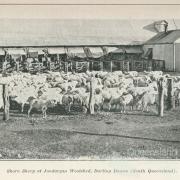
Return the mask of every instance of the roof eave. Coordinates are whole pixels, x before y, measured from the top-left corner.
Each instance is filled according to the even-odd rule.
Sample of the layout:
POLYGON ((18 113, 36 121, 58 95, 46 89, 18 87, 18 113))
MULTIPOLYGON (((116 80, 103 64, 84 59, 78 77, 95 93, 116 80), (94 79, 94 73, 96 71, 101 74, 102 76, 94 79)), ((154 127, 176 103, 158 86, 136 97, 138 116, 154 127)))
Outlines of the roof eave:
POLYGON ((169 44, 173 44, 175 42, 168 42, 166 43, 145 43, 142 45, 162 45, 169 44))

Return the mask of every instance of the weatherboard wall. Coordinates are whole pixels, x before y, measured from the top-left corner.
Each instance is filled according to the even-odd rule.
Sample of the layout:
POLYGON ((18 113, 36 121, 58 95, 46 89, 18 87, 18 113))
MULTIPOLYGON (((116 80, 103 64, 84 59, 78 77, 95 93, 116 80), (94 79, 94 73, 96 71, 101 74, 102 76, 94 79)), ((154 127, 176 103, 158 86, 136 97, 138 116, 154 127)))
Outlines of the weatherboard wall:
MULTIPOLYGON (((173 71, 174 65, 173 61, 174 55, 173 44, 155 44, 151 45, 144 45, 143 48, 145 55, 149 48, 152 48, 153 58, 155 60, 164 60, 165 62, 165 70, 168 71, 173 71)), ((180 71, 180 67, 179 69, 176 70, 180 71)))

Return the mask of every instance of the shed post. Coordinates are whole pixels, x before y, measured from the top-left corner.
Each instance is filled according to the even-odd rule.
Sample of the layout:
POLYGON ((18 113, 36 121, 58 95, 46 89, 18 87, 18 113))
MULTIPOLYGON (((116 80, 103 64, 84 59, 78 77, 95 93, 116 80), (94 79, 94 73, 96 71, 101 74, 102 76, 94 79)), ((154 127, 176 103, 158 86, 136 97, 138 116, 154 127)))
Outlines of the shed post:
POLYGON ((173 94, 173 79, 172 78, 168 78, 167 81, 167 110, 171 110, 171 109, 175 108, 175 98, 173 94))
POLYGON ((177 44, 173 43, 173 70, 175 73, 176 69, 176 48, 175 50, 176 45, 177 44))
POLYGON ((89 109, 88 110, 89 114, 94 114, 94 91, 93 82, 93 78, 91 78, 90 83, 90 90, 89 103, 89 109))
POLYGON ((9 98, 8 89, 8 85, 6 84, 1 85, 3 86, 3 101, 4 107, 3 120, 5 121, 9 120, 9 105, 10 107, 9 102, 9 98))
POLYGON ((162 81, 164 81, 162 77, 157 83, 158 85, 158 89, 159 99, 158 114, 161 118, 162 117, 164 116, 164 82, 162 81))

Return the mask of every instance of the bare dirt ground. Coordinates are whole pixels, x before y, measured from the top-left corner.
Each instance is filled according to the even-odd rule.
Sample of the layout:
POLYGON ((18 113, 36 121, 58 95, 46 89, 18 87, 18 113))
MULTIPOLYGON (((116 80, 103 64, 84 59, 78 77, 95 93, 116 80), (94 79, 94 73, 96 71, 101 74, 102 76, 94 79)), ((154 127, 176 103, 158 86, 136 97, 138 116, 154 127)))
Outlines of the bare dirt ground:
MULTIPOLYGON (((139 111, 135 111, 127 112, 127 114, 121 114, 118 112, 101 112, 94 115, 87 115, 73 111, 70 115, 67 115, 60 113, 58 115, 51 112, 46 120, 42 119, 40 114, 35 113, 29 120, 26 113, 20 113, 17 111, 11 111, 10 120, 6 122, 0 121, 0 159, 52 159, 65 160, 69 159, 94 160, 104 159, 102 160, 139 159, 180 159, 180 109, 179 107, 174 110, 166 111, 163 118, 158 117, 156 111, 152 109, 151 112, 143 113, 139 111), (35 120, 35 123, 30 122, 35 120)), ((0 119, 2 119, 2 112, 0 115, 0 119)))

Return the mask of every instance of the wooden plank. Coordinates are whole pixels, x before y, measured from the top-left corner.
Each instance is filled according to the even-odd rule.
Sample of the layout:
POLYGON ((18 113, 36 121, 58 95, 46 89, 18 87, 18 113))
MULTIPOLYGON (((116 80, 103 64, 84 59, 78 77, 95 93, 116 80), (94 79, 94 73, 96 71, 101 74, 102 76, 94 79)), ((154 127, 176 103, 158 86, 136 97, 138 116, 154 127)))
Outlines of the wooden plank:
POLYGON ((7 61, 4 61, 3 64, 3 68, 2 69, 3 73, 6 73, 7 65, 7 61))
POLYGON ((77 72, 77 62, 75 60, 75 72, 77 72))
POLYGON ((103 61, 100 61, 100 71, 103 71, 103 61))
POLYGON ((163 78, 162 78, 156 83, 158 84, 158 88, 159 100, 158 115, 161 117, 165 116, 164 115, 164 87, 165 87, 163 78))
POLYGON ((68 73, 68 62, 65 62, 65 73, 68 73))
POLYGON ((87 70, 90 71, 90 62, 88 62, 87 65, 87 70))
POLYGON ((92 60, 91 65, 91 71, 93 71, 94 70, 93 65, 94 67, 94 62, 92 60))
POLYGON ((10 108, 9 101, 8 86, 7 84, 3 84, 2 87, 3 85, 3 101, 4 107, 3 120, 5 121, 9 120, 9 106, 10 108))
POLYGON ((94 114, 94 93, 93 80, 95 78, 91 78, 90 85, 90 91, 89 104, 89 109, 88 110, 89 114, 94 114))
POLYGON ((70 70, 72 73, 72 60, 70 63, 70 70))
POLYGON ((167 81, 167 110, 170 110, 175 108, 175 97, 173 95, 173 79, 172 78, 168 78, 167 81))
POLYGON ((19 61, 16 61, 16 71, 19 72, 19 61))
POLYGON ((59 72, 61 72, 61 57, 60 59, 59 54, 57 54, 57 60, 59 64, 59 72))

